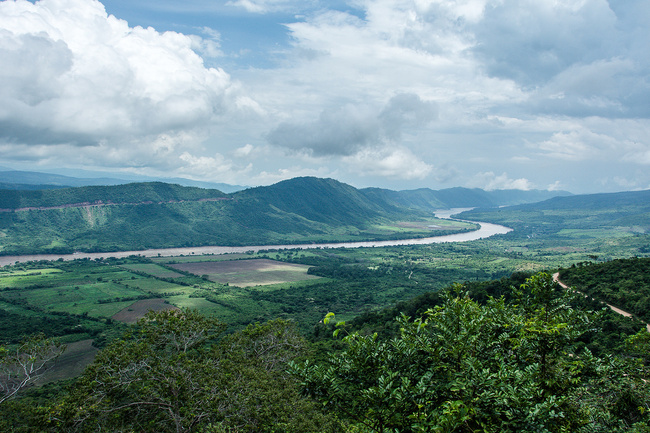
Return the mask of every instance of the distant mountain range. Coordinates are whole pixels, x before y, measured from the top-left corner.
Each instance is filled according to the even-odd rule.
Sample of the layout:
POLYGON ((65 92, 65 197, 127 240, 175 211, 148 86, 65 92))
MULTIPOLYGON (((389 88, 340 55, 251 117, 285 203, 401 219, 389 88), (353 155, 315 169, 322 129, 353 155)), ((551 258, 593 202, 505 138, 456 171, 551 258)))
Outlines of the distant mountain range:
POLYGON ((604 193, 552 198, 544 201, 501 208, 483 208, 461 213, 461 217, 473 220, 491 222, 508 226, 514 229, 512 236, 527 238, 542 236, 555 239, 560 245, 563 239, 582 238, 597 238, 600 233, 617 233, 621 236, 641 236, 642 252, 647 253, 650 248, 646 237, 650 230, 650 190, 611 193, 604 193))
POLYGON ((268 186, 251 188, 230 193, 218 190, 158 182, 32 190, 0 189, 0 245, 2 254, 21 254, 37 252, 107 251, 206 245, 259 245, 285 243, 323 242, 390 238, 398 234, 378 231, 378 226, 401 221, 413 221, 431 216, 432 210, 462 207, 494 208, 538 201, 561 195, 550 200, 562 200, 582 206, 585 196, 571 196, 564 192, 507 190, 485 191, 478 189, 454 188, 435 191, 428 189, 397 191, 374 188, 358 189, 332 179, 301 177, 268 186))
MULTIPOLYGON (((182 178, 155 178, 143 176, 130 176, 126 178, 102 177, 76 177, 58 174, 29 171, 18 171, 0 167, 0 189, 29 190, 56 189, 87 186, 102 186, 119 185, 137 182, 160 182, 211 189, 217 189, 223 192, 230 193, 245 189, 246 187, 221 183, 196 181, 182 178)), ((96 173, 91 172, 87 172, 88 175, 96 173)), ((86 173, 81 171, 82 174, 86 173)))

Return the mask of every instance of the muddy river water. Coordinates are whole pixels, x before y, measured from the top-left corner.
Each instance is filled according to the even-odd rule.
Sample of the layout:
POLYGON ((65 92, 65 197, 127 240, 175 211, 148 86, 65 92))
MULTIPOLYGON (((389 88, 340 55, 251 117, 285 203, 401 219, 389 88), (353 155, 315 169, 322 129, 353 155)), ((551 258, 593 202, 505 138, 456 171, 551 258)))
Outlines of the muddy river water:
MULTIPOLYGON (((113 257, 119 258, 137 255, 147 257, 237 253, 262 250, 281 249, 349 248, 374 247, 409 245, 420 245, 450 242, 464 242, 476 240, 510 232, 512 229, 504 226, 482 222, 470 221, 481 225, 478 230, 450 235, 411 239, 380 241, 352 242, 297 244, 285 245, 237 246, 212 246, 152 249, 136 251, 105 252, 97 253, 52 254, 44 254, 13 256, 0 256, 0 266, 36 260, 55 260, 59 259, 70 260, 85 258, 91 259, 113 257)), ((468 209, 449 209, 434 212, 437 218, 447 218, 468 209)))

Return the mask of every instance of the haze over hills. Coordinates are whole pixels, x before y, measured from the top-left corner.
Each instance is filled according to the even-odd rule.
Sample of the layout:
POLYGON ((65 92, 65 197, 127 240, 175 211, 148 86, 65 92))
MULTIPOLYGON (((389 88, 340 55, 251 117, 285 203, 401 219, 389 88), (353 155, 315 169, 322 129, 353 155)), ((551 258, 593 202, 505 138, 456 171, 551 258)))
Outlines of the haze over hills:
POLYGON ((397 206, 402 206, 415 209, 432 210, 451 208, 479 207, 477 208, 506 206, 525 203, 532 203, 558 196, 567 196, 571 195, 568 191, 525 190, 499 190, 487 191, 476 188, 472 189, 459 187, 439 190, 433 190, 426 188, 402 191, 394 191, 376 188, 368 188, 361 190, 368 196, 372 196, 397 206))
POLYGON ((52 173, 13 170, 5 167, 0 167, 0 189, 34 190, 39 189, 55 189, 88 186, 100 186, 119 185, 136 182, 160 182, 211 189, 216 189, 228 193, 235 192, 246 188, 242 186, 223 183, 207 182, 181 178, 158 178, 136 175, 123 175, 119 177, 109 176, 105 173, 101 173, 79 170, 75 171, 82 177, 52 173))

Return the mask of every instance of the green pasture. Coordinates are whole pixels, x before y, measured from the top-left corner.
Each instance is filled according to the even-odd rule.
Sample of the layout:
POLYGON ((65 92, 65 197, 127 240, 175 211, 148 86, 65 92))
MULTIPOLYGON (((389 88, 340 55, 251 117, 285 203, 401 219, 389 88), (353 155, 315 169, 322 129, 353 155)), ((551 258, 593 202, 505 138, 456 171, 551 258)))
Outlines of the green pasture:
POLYGON ((183 276, 181 273, 175 272, 164 267, 153 263, 140 263, 136 264, 126 264, 121 266, 130 271, 147 274, 153 276, 157 278, 178 278, 183 276))
POLYGON ((162 296, 166 293, 175 294, 184 293, 192 289, 190 287, 184 286, 152 278, 141 278, 134 280, 132 280, 127 283, 128 287, 132 287, 148 293, 150 292, 156 295, 162 296))
POLYGON ((39 306, 47 310, 67 312, 73 314, 87 314, 93 317, 109 317, 129 304, 134 302, 135 298, 144 295, 142 291, 128 288, 120 284, 109 282, 74 286, 61 286, 19 291, 12 291, 4 293, 4 298, 10 301, 17 300, 32 305, 39 306), (133 298, 126 301, 120 301, 124 298, 133 298))

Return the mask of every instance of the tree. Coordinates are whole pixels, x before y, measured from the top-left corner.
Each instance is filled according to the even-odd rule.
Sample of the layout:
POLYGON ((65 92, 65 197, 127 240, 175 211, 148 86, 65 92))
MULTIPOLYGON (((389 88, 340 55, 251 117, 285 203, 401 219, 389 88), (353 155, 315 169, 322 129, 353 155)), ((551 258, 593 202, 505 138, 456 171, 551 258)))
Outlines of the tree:
POLYGON ((55 340, 46 337, 42 334, 37 334, 29 337, 14 348, 0 346, 0 404, 17 396, 19 392, 44 374, 47 369, 53 365, 54 361, 64 351, 65 347, 55 340))
POLYGON ((376 334, 371 336, 353 333, 344 338, 347 347, 341 354, 333 356, 328 364, 292 364, 292 372, 301 379, 304 392, 317 398, 337 412, 346 415, 364 431, 383 432, 512 432, 528 431, 549 432, 577 431, 590 421, 578 398, 571 398, 580 386, 592 395, 597 391, 582 383, 582 371, 595 365, 591 355, 574 353, 574 340, 589 326, 588 315, 569 307, 565 293, 555 288, 549 274, 537 274, 516 289, 518 303, 506 303, 504 298, 491 298, 483 305, 473 301, 458 284, 444 294, 442 304, 425 312, 422 317, 412 320, 403 316, 397 319, 401 332, 400 337, 381 341, 376 334))
POLYGON ((206 317, 194 311, 167 310, 148 314, 124 338, 110 344, 100 353, 71 390, 70 395, 59 407, 55 416, 54 430, 86 432, 102 430, 111 431, 172 432, 242 432, 265 431, 287 432, 330 431, 331 422, 318 413, 314 405, 300 395, 293 379, 284 374, 286 361, 299 353, 303 342, 290 323, 277 321, 262 325, 252 325, 242 331, 226 337, 220 337, 225 326, 216 319, 206 317), (287 413, 286 407, 301 408, 287 413))

